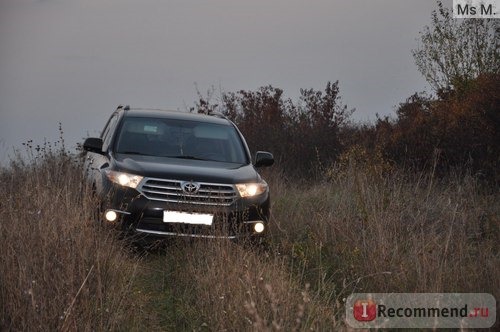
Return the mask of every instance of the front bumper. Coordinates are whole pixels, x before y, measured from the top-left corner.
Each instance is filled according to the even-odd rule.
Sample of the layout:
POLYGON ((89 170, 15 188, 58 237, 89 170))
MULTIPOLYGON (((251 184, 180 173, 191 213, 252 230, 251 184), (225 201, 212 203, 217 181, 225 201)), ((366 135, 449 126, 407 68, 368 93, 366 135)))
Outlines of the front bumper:
POLYGON ((111 184, 110 188, 104 200, 104 211, 114 210, 118 215, 116 222, 125 232, 162 237, 175 236, 213 238, 235 238, 253 236, 262 236, 265 232, 269 218, 269 212, 270 200, 268 191, 253 198, 238 198, 230 206, 200 205, 186 203, 158 201, 149 199, 134 189, 111 184), (196 225, 185 223, 169 223, 163 221, 164 211, 170 211, 192 213, 200 213, 213 215, 212 225, 196 225), (265 226, 263 233, 257 233, 254 227, 256 223, 261 223, 265 226))

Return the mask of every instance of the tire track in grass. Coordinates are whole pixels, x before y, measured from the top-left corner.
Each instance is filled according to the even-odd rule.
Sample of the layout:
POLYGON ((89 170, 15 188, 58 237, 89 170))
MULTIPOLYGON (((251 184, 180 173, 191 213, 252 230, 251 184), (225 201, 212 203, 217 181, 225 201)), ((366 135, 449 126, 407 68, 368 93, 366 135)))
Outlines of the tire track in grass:
POLYGON ((144 330, 151 331, 174 331, 195 330, 194 323, 196 321, 195 317, 190 317, 188 312, 184 308, 184 297, 179 295, 179 290, 176 286, 176 271, 182 269, 183 261, 178 259, 179 249, 176 239, 166 245, 163 243, 159 248, 149 249, 140 249, 138 255, 133 258, 139 261, 139 271, 134 282, 132 295, 135 303, 134 306, 139 312, 130 323, 130 329, 140 331, 144 330))

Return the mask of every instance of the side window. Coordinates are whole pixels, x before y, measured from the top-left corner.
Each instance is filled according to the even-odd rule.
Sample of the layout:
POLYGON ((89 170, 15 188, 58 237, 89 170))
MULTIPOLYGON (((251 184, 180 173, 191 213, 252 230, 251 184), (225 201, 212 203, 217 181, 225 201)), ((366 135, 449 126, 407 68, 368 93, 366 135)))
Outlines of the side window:
POLYGON ((114 114, 110 119, 101 136, 103 140, 103 151, 107 150, 114 132, 116 125, 118 121, 118 114, 114 114))

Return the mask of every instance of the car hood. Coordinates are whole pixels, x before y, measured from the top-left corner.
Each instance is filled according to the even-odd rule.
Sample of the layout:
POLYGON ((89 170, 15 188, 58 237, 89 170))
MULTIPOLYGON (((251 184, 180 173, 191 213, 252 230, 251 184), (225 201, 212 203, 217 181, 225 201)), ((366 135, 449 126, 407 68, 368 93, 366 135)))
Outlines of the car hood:
POLYGON ((245 165, 221 162, 196 160, 162 157, 134 155, 132 160, 131 155, 115 154, 115 165, 114 170, 126 172, 152 178, 170 179, 214 183, 225 183, 229 184, 255 182, 261 179, 252 164, 245 165))

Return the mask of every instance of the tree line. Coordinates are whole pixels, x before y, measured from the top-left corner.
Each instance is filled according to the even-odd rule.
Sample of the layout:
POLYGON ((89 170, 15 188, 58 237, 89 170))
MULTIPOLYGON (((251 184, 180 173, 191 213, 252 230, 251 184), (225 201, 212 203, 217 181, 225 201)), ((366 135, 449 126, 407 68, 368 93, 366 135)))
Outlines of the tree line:
POLYGON ((500 64, 500 24, 494 19, 454 20, 449 11, 438 1, 438 8, 432 14, 431 24, 420 33, 420 44, 412 53, 417 67, 433 89, 432 93, 415 93, 398 105, 394 116, 377 117, 376 122, 369 124, 353 124, 349 116, 355 111, 343 103, 340 95, 339 82, 328 82, 324 90, 301 89, 299 100, 295 102, 283 96, 283 90, 270 86, 265 86, 253 91, 223 92, 215 103, 212 89, 205 97, 198 92, 198 99, 191 111, 206 113, 219 111, 236 123, 245 136, 251 149, 270 150, 285 173, 307 177, 316 176, 318 170, 331 167, 348 157, 362 159, 366 165, 383 164, 423 169, 430 167, 445 172, 453 168, 466 168, 476 173, 499 180, 500 158, 500 64))

